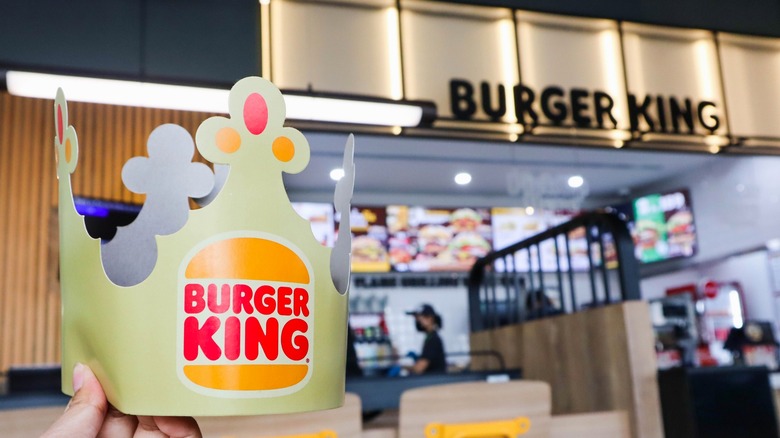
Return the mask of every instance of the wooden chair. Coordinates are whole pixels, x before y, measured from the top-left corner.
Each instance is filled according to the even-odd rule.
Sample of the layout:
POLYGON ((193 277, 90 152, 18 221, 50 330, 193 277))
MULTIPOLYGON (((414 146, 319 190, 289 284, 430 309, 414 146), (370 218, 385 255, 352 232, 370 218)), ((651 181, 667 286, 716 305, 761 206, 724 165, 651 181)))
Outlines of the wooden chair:
POLYGON ((522 438, 548 438, 550 430, 551 401, 550 388, 547 383, 536 381, 511 381, 498 383, 476 382, 460 383, 434 386, 410 390, 403 393, 401 398, 399 420, 399 438, 419 438, 423 436, 426 426, 431 423, 451 424, 508 420, 520 417, 528 417, 531 422, 530 430, 522 438))
POLYGON ((378 428, 376 429, 363 429, 361 436, 363 438, 397 438, 397 428, 378 428))
POLYGON ((550 425, 550 438, 570 438, 574 437, 581 438, 631 438, 631 432, 629 419, 626 411, 608 411, 604 412, 553 416, 550 425))
POLYGON ((360 438, 362 429, 361 404, 360 398, 356 394, 346 393, 343 407, 331 410, 289 414, 257 416, 213 417, 201 417, 197 419, 204 437, 242 438, 275 437, 281 437, 299 435, 313 435, 328 430, 336 432, 338 438, 360 438))

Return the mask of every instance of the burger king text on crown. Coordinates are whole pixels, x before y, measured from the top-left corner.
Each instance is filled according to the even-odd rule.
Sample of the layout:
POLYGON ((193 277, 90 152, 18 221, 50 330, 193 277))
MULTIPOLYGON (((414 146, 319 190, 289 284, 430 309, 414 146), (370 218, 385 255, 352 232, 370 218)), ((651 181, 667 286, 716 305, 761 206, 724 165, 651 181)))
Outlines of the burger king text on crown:
POLYGON ((201 353, 210 361, 243 359, 251 361, 257 360, 261 353, 268 361, 278 360, 280 352, 288 359, 294 361, 304 360, 309 352, 309 340, 306 335, 310 326, 304 318, 309 317, 309 292, 305 287, 274 286, 263 283, 254 288, 248 284, 187 283, 184 287, 184 313, 188 316, 184 319, 183 344, 183 356, 188 362, 198 359, 201 353), (216 336, 221 329, 221 336, 216 336))

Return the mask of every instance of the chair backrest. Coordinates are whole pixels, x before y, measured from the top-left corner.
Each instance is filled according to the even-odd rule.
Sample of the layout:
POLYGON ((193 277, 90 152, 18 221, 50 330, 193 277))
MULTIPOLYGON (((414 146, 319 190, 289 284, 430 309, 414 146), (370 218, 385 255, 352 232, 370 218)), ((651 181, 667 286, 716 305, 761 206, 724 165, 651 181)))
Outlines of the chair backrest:
POLYGON ((4 438, 21 438, 36 437, 42 435, 56 419, 60 417, 64 411, 65 406, 57 406, 53 407, 0 410, 0 435, 4 438))
POLYGON ((330 410, 288 414, 256 416, 204 417, 198 417, 197 420, 205 437, 243 438, 274 437, 281 437, 299 435, 313 435, 328 430, 336 432, 338 438, 360 438, 362 426, 361 404, 360 399, 356 394, 346 393, 343 407, 330 410))
POLYGON ((625 411, 608 411, 604 412, 553 416, 550 425, 550 438, 569 438, 573 437, 582 438, 601 438, 605 437, 616 438, 631 438, 631 430, 628 416, 625 411))
POLYGON ((423 436, 426 425, 430 423, 463 423, 508 420, 522 416, 531 419, 531 429, 522 438, 547 438, 549 434, 549 425, 551 410, 550 386, 546 382, 532 381, 511 381, 497 383, 471 382, 432 386, 405 391, 401 396, 399 422, 399 438, 419 438, 423 436))

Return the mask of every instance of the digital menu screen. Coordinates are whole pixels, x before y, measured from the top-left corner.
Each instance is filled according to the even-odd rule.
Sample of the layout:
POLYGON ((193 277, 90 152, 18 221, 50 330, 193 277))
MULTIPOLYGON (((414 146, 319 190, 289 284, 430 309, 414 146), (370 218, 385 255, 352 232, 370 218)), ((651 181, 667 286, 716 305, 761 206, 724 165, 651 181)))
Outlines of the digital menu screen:
MULTIPOLYGON (((391 205, 387 206, 351 206, 352 272, 461 272, 470 270, 474 262, 494 249, 501 249, 536 235, 573 218, 579 212, 566 210, 537 210, 530 215, 524 208, 507 207, 485 208, 434 208, 422 206, 391 205)), ((672 258, 692 256, 696 250, 696 237, 689 192, 685 189, 648 195, 612 208, 625 218, 634 241, 636 258, 644 263, 654 262, 672 258)), ((569 260, 566 256, 566 237, 558 236, 557 254, 555 240, 549 239, 508 259, 513 261, 515 271, 542 271, 569 270, 569 260)), ((295 210, 310 222, 315 238, 326 246, 333 246, 337 233, 337 222, 332 205, 324 203, 292 203, 295 210)), ((568 243, 572 270, 587 270, 591 263, 597 267, 601 262, 602 252, 594 233, 589 249, 586 237, 588 230, 582 227, 568 232, 568 243)), ((615 246, 611 235, 603 235, 605 261, 609 269, 617 265, 615 246)), ((494 267, 500 271, 507 269, 499 259, 494 267)))
POLYGON ((694 255, 696 250, 696 240, 695 227, 688 190, 680 190, 661 194, 653 194, 641 197, 633 201, 633 219, 632 234, 634 238, 636 255, 639 260, 646 263, 660 261, 678 257, 689 257, 694 255))
MULTIPOLYGON (((571 219, 574 213, 568 211, 538 210, 532 214, 527 214, 524 208, 503 207, 492 208, 493 240, 495 249, 501 249, 534 236, 571 219)), ((542 271, 553 271, 557 269, 558 261, 554 240, 546 240, 539 245, 540 254, 537 254, 536 246, 530 250, 516 254, 513 258, 516 271, 539 270, 539 262, 541 258, 542 271)), ((558 249, 561 259, 561 270, 568 270, 564 243, 559 241, 558 249)), ((505 270, 503 263, 500 259, 495 267, 500 271, 505 270)))
POLYGON ((415 206, 387 206, 387 220, 389 235, 388 244, 392 267, 396 271, 402 272, 407 271, 419 272, 438 271, 468 271, 477 259, 490 253, 492 236, 490 210, 485 208, 431 208, 415 206))

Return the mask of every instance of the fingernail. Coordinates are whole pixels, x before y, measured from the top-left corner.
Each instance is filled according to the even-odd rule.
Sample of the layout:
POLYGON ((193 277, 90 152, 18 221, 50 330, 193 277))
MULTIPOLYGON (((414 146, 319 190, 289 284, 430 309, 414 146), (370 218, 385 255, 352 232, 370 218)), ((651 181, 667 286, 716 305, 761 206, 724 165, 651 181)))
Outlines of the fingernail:
POLYGON ((85 367, 82 363, 77 363, 74 368, 73 373, 73 377, 72 381, 73 387, 74 392, 78 392, 83 384, 85 367))

